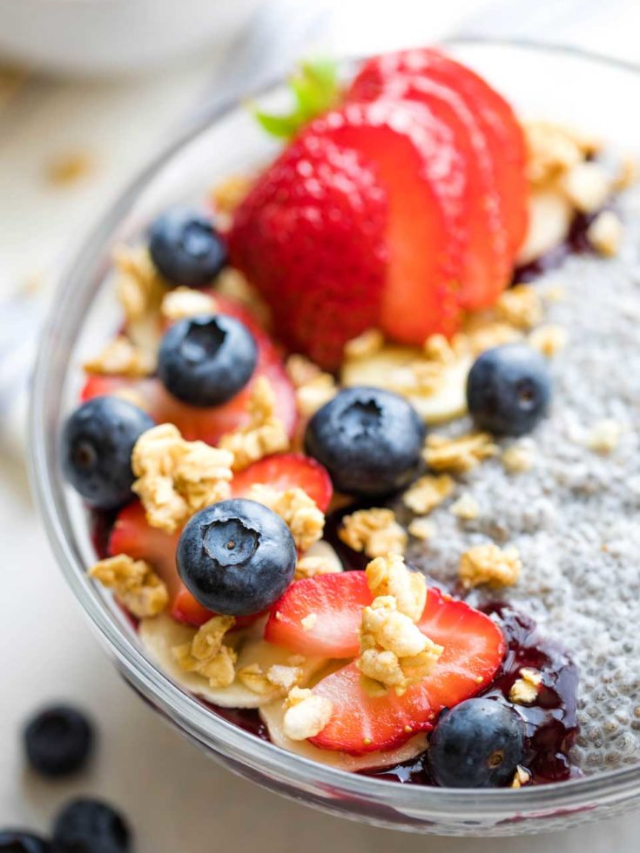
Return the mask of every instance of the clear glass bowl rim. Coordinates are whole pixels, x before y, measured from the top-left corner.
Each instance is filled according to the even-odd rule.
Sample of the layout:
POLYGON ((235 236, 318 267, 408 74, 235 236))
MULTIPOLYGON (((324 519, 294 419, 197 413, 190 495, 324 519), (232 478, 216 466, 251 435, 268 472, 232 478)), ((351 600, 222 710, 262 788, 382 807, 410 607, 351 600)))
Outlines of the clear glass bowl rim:
MULTIPOLYGON (((197 742, 234 761, 305 791, 311 786, 337 795, 369 801, 424 820, 459 822, 462 815, 467 821, 485 823, 489 814, 495 822, 584 810, 640 797, 640 765, 603 772, 589 777, 519 790, 444 789, 405 785, 337 770, 285 751, 220 718, 175 685, 121 632, 98 594, 86 580, 85 569, 73 537, 72 524, 63 498, 64 486, 56 472, 57 431, 50 429, 51 409, 65 381, 68 358, 81 327, 77 305, 84 290, 87 305, 92 295, 93 276, 88 275, 108 238, 142 192, 160 171, 181 149, 229 113, 240 108, 236 97, 204 114, 151 160, 101 219, 61 279, 41 340, 32 381, 30 414, 29 465, 31 485, 51 546, 65 577, 102 640, 134 686, 197 742), (51 367, 60 357, 61 345, 67 358, 63 377, 51 378, 51 367)), ((465 38, 443 42, 445 48, 466 45, 521 49, 616 67, 640 76, 640 66, 573 47, 525 40, 465 38)), ((261 87, 253 96, 259 97, 284 81, 280 80, 261 87)))

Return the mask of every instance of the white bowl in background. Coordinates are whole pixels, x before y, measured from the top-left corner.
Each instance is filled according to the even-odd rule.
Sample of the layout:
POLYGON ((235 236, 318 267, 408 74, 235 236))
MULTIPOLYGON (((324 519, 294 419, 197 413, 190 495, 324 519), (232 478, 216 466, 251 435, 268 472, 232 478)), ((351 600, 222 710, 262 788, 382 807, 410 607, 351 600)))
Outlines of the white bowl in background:
POLYGON ((141 71, 205 47, 209 43, 228 40, 241 26, 245 25, 263 0, 0 0, 0 58, 53 73, 94 75, 141 71))

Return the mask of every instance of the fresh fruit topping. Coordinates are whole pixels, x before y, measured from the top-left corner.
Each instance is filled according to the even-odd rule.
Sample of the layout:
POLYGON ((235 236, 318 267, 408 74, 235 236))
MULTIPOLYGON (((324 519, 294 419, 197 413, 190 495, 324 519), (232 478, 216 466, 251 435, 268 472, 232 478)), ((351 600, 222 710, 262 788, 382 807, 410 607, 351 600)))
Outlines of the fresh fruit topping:
POLYGON ((368 496, 380 496, 396 491, 409 483, 419 468, 425 431, 419 416, 410 404, 400 396, 380 389, 356 387, 343 390, 315 414, 308 425, 305 436, 305 451, 324 465, 330 474, 336 489, 349 493, 368 496))
POLYGON ((180 538, 177 553, 178 571, 183 582, 199 603, 208 609, 225 615, 242 616, 261 612, 272 605, 284 592, 293 578, 297 557, 295 544, 287 526, 279 516, 261 504, 243 499, 233 499, 220 502, 197 513, 187 524, 180 538))
POLYGON ((258 109, 254 110, 254 115, 264 130, 275 137, 289 139, 295 136, 302 126, 318 115, 337 105, 341 94, 337 64, 324 58, 310 61, 303 61, 288 82, 295 100, 295 106, 288 115, 267 113, 258 109))
POLYGON ((371 603, 373 597, 369 589, 365 573, 357 571, 336 574, 324 574, 294 582, 273 608, 265 629, 265 639, 273 644, 287 648, 298 654, 335 658, 348 658, 357 655, 359 648, 358 634, 362 618, 363 608, 371 603))
POLYGON ((225 245, 210 219, 200 212, 182 208, 174 208, 163 214, 152 224, 149 235, 149 251, 154 264, 163 277, 171 284, 193 287, 201 287, 211 283, 226 264, 227 254, 225 245))
POLYGON ((217 316, 223 315, 237 318, 249 330, 258 347, 258 362, 253 376, 247 385, 230 401, 222 405, 204 409, 182 403, 167 391, 158 379, 133 380, 117 376, 89 376, 82 393, 82 400, 88 400, 100 395, 112 395, 123 391, 134 392, 140 396, 146 408, 157 423, 174 423, 187 441, 201 440, 215 446, 223 435, 246 426, 251 419, 250 401, 257 379, 265 377, 276 395, 275 417, 284 424, 289 434, 293 433, 297 419, 295 393, 275 345, 261 327, 250 311, 236 301, 216 296, 217 316))
POLYGON ((279 493, 298 488, 306 493, 323 513, 327 511, 333 495, 333 489, 330 476, 324 467, 314 459, 301 454, 279 454, 267 457, 251 465, 243 471, 236 474, 231 484, 233 497, 246 497, 253 485, 266 485, 279 493))
POLYGON ((158 374, 168 392, 183 402, 196 407, 210 407, 226 403, 236 396, 248 383, 256 367, 258 357, 256 344, 251 334, 240 321, 225 315, 205 315, 178 321, 166 331, 160 346, 158 358, 158 374))
POLYGON ((349 100, 369 100, 381 97, 394 100, 407 99, 418 103, 451 128, 457 148, 463 153, 468 166, 465 200, 468 211, 469 242, 461 275, 460 299, 465 308, 491 304, 507 284, 511 276, 511 262, 513 258, 509 256, 508 238, 501 201, 497 193, 494 161, 473 104, 468 104, 455 88, 431 77, 427 72, 415 74, 403 67, 391 74, 386 74, 387 56, 372 58, 364 65, 351 86, 347 96, 349 100))
POLYGON ((52 848, 48 841, 39 836, 24 831, 16 830, 0 830, 0 853, 52 853, 52 848))
POLYGON ((420 87, 423 79, 448 87, 464 101, 478 123, 486 139, 493 161, 497 189, 504 211, 503 219, 509 230, 511 251, 514 255, 525 236, 527 225, 527 204, 528 186, 526 170, 527 156, 524 132, 511 107, 489 84, 470 69, 436 50, 427 48, 387 54, 366 64, 352 86, 358 90, 360 97, 374 98, 382 95, 390 80, 406 77, 420 87))
POLYGON ((538 351, 526 345, 514 343, 496 347, 481 354, 474 364, 469 374, 467 386, 467 398, 469 411, 478 427, 496 434, 518 436, 530 432, 547 412, 551 396, 551 378, 547 362, 538 351))
MULTIPOLYGON (((372 166, 388 198, 385 238, 388 260, 384 287, 377 325, 388 337, 399 342, 421 345, 427 336, 434 333, 452 334, 459 326, 458 288, 468 239, 466 199, 468 170, 464 155, 456 146, 454 134, 449 125, 416 102, 380 100, 373 103, 352 103, 315 121, 304 133, 307 138, 319 137, 356 152, 372 166)), ((353 271, 349 270, 348 288, 353 287, 353 271)))
POLYGON ((345 386, 373 386, 400 393, 406 397, 427 424, 438 424, 464 416, 467 410, 466 399, 466 382, 471 362, 466 356, 453 358, 451 362, 443 365, 441 376, 437 378, 435 387, 431 384, 434 364, 425 360, 423 349, 388 345, 365 358, 347 358, 342 366, 341 379, 345 386), (421 386, 422 379, 420 372, 424 365, 427 385, 421 386))
POLYGON ((101 801, 86 799, 78 799, 73 801, 62 810, 55 821, 53 832, 53 840, 56 853, 130 853, 133 848, 133 841, 129 827, 124 817, 109 805, 101 801))
POLYGON ((108 541, 108 552, 110 556, 125 554, 136 560, 144 560, 150 564, 167 586, 171 599, 175 598, 182 586, 178 576, 175 557, 180 533, 169 534, 160 529, 149 525, 146 516, 144 508, 139 501, 134 501, 119 512, 108 541))
POLYGON ((91 755, 94 743, 94 733, 92 725, 85 715, 77 709, 61 705, 44 709, 29 721, 24 733, 24 741, 27 760, 32 769, 46 777, 57 778, 69 776, 83 768, 91 755))
POLYGON ((93 399, 85 403, 70 416, 64 427, 61 444, 62 467, 65 477, 91 506, 104 510, 116 508, 132 499, 131 487, 135 479, 131 465, 131 453, 139 436, 154 425, 152 419, 143 411, 125 400, 106 396, 93 399))
MULTIPOLYGON (((175 598, 171 610, 171 618, 179 622, 196 627, 200 627, 218 614, 201 606, 186 587, 182 586, 175 598)), ((254 624, 263 614, 259 613, 248 616, 236 617, 235 624, 231 630, 240 630, 254 624)))
POLYGON ((403 743, 413 734, 431 729, 438 714, 446 707, 450 708, 477 693, 491 681, 502 662, 504 651, 504 639, 500 630, 490 618, 462 602, 443 596, 437 589, 429 588, 424 614, 418 624, 421 631, 444 649, 430 675, 411 686, 400 696, 393 690, 371 690, 354 662, 320 681, 312 690, 333 702, 334 713, 330 722, 311 742, 324 749, 340 750, 356 755, 380 749, 388 749, 403 743))
POLYGON ((512 782, 518 766, 524 759, 524 726, 522 720, 514 710, 498 701, 482 698, 474 698, 461 703, 441 716, 430 740, 430 746, 427 756, 428 767, 434 780, 439 786, 458 788, 484 788, 505 786, 512 782))
POLYGON ((385 241, 386 197, 372 170, 356 152, 344 150, 327 140, 304 136, 289 146, 261 176, 235 214, 229 237, 231 262, 244 272, 270 304, 277 332, 291 349, 306 353, 319 365, 332 370, 339 365, 345 343, 378 322, 380 301, 385 279, 387 254, 385 241))

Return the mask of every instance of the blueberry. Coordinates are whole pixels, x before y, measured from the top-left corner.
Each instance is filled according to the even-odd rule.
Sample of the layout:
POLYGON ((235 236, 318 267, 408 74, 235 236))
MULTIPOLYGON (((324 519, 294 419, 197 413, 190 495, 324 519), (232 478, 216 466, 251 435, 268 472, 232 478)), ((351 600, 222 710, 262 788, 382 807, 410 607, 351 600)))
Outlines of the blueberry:
POLYGON ((77 799, 69 804, 60 812, 54 824, 53 841, 56 853, 129 853, 132 849, 131 832, 123 816, 106 803, 100 801, 87 799, 77 799))
POLYGON ((27 759, 30 766, 37 772, 45 776, 54 778, 71 775, 85 766, 91 754, 94 743, 94 734, 92 725, 83 713, 71 707, 61 705, 48 708, 40 712, 29 721, 24 732, 24 740, 27 759))
POLYGON ((166 388, 173 396, 190 405, 204 407, 220 405, 230 400, 247 384, 255 369, 258 355, 255 340, 246 327, 237 319, 223 315, 205 315, 178 321, 165 334, 160 347, 158 362, 159 377, 166 388))
POLYGON ((69 417, 63 431, 61 445, 61 462, 64 475, 69 482, 92 507, 105 510, 117 508, 132 499, 131 487, 135 478, 131 466, 131 454, 138 437, 144 432, 154 426, 153 420, 143 411, 127 401, 114 396, 94 397, 85 403, 69 417))
POLYGON ((364 496, 381 496, 403 488, 413 479, 421 463, 421 452, 425 435, 425 428, 418 414, 405 399, 391 392, 369 387, 351 387, 343 390, 313 416, 306 430, 305 447, 307 454, 317 459, 328 469, 337 490, 364 496))
POLYGON ((171 284, 198 288, 210 283, 227 263, 227 252, 225 244, 209 218, 203 214, 186 208, 173 208, 157 218, 150 228, 149 237, 149 251, 154 264, 163 277, 171 284))
POLYGON ((233 499, 220 502, 201 511, 192 517, 181 534, 177 551, 177 562, 179 575, 193 596, 206 608, 222 614, 240 616, 261 612, 273 604, 284 592, 292 580, 297 560, 297 551, 289 529, 281 518, 262 504, 247 499, 233 499))
POLYGON ((41 837, 25 831, 8 829, 6 830, 0 830, 0 853, 52 853, 51 845, 41 837))
POLYGON ((467 399, 469 411, 478 427, 499 435, 519 436, 531 431, 548 410, 551 396, 551 378, 547 363, 542 355, 527 345, 514 343, 496 347, 481 354, 472 366, 467 383, 467 399))
POLYGON ((483 698, 474 698, 463 702, 441 715, 431 737, 427 758, 432 777, 437 784, 444 787, 467 788, 480 788, 497 787, 510 784, 518 766, 524 760, 524 724, 513 709, 497 701, 483 698))

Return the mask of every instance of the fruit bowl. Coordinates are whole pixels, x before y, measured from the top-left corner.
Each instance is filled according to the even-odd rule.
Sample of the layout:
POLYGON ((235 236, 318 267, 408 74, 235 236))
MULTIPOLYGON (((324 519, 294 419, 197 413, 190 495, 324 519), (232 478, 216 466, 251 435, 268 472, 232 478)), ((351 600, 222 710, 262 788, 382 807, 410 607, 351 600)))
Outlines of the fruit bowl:
MULTIPOLYGON (((465 790, 411 786, 343 772, 284 751, 214 714, 204 703, 180 688, 150 660, 129 620, 109 596, 88 581, 86 571, 96 557, 85 508, 63 483, 58 442, 63 423, 78 397, 81 381, 80 363, 117 328, 119 315, 107 272, 113 246, 137 236, 157 214, 171 204, 199 199, 209 186, 229 175, 250 171, 268 160, 277 149, 258 128, 245 108, 232 103, 206 119, 154 158, 100 223, 64 277, 42 341, 33 384, 31 435, 31 478, 55 554, 68 581, 124 678, 147 702, 213 758, 239 774, 281 794, 326 811, 376 825, 422 833, 449 835, 513 835, 563 829, 581 822, 615 814, 640 804, 640 766, 522 790, 465 790)), ((639 120, 617 105, 635 101, 640 87, 640 75, 632 69, 583 54, 539 46, 491 42, 453 42, 446 49, 495 84, 521 115, 559 120, 602 133, 614 147, 638 154, 639 120)), ((278 83, 255 96, 266 109, 277 110, 286 102, 286 88, 278 83)))

